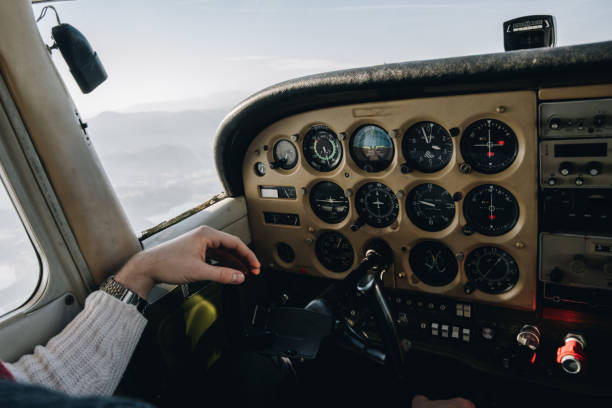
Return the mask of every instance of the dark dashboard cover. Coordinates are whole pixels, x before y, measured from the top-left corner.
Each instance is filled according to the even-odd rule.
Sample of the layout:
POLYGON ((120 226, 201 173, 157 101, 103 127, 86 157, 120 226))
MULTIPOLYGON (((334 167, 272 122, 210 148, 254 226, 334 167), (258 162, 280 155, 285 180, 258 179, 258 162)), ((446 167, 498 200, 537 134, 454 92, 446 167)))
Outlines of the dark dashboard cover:
POLYGON ((242 172, 236 162, 244 157, 249 144, 260 131, 273 122, 288 116, 309 110, 338 105, 432 96, 527 89, 537 89, 545 87, 583 85, 612 82, 612 41, 590 44, 525 50, 442 59, 396 63, 337 71, 303 77, 273 85, 251 96, 239 104, 227 115, 218 128, 215 143, 215 156, 218 173, 229 197, 243 195, 242 172))

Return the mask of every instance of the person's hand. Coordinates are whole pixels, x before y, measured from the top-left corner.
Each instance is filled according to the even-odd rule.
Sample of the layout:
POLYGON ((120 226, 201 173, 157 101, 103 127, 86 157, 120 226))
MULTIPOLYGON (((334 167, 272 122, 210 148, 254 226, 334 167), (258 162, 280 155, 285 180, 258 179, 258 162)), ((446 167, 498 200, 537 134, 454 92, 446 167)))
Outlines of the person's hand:
POLYGON ((146 299, 154 284, 160 283, 180 284, 208 280, 230 284, 239 284, 243 282, 246 274, 258 275, 260 271, 260 264, 255 255, 238 237, 204 226, 195 229, 161 245, 141 252, 132 257, 126 264, 115 276, 116 281, 146 299), (216 260, 220 264, 214 266, 205 262, 207 258, 216 260))
POLYGON ((461 398, 456 398, 445 400, 430 400, 426 397, 422 395, 416 395, 412 401, 412 408, 475 408, 475 405, 471 401, 461 398))

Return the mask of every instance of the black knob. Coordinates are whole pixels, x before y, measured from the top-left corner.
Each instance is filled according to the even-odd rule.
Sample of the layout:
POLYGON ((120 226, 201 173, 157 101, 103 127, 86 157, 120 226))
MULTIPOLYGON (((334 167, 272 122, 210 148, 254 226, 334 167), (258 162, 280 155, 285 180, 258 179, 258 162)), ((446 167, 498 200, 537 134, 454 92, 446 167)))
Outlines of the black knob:
POLYGON ((584 183, 584 179, 580 177, 577 177, 575 180, 575 184, 578 186, 582 186, 584 183))
POLYGON ((586 167, 587 171, 588 174, 592 176, 596 176, 600 174, 602 169, 602 164, 599 162, 589 162, 586 167))
POLYGON ((596 115, 593 120, 593 124, 597 127, 600 127, 604 125, 606 121, 605 118, 606 120, 605 116, 601 115, 596 115))
POLYGON ((556 267, 550 272, 550 280, 557 283, 561 282, 562 279, 564 274, 562 270, 556 267))
POLYGON ((558 119, 554 118, 556 119, 552 119, 549 121, 549 125, 550 129, 555 130, 557 130, 561 128, 561 123, 560 119, 558 119))
POLYGON ((559 169, 559 173, 564 176, 571 174, 574 168, 574 166, 572 162, 562 162, 560 165, 559 169))

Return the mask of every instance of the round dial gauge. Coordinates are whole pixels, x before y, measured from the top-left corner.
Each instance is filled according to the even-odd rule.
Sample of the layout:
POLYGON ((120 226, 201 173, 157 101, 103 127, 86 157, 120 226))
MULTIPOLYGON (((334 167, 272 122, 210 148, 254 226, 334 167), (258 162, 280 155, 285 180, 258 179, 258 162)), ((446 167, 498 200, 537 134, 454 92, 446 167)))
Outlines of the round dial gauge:
POLYGON ((390 137, 386 131, 379 126, 371 125, 366 125, 361 127, 353 134, 350 144, 350 152, 353 159, 360 168, 368 172, 376 172, 384 170, 390 165, 393 160, 394 154, 394 146, 390 137))
POLYGON ((434 241, 425 241, 418 244, 410 251, 409 262, 412 270, 417 277, 424 283, 431 286, 443 286, 448 284, 454 280, 458 272, 458 265, 455 257, 451 250, 441 243, 434 241))
POLYGON ((281 168, 285 170, 292 169, 297 164, 298 156, 297 148, 288 140, 284 139, 281 139, 274 145, 273 152, 274 163, 270 166, 273 168, 281 168))
POLYGON ((323 181, 316 184, 312 189, 310 195, 310 204, 313 211, 319 218, 328 223, 333 224, 338 223, 345 219, 349 211, 349 201, 341 187, 334 183, 329 181, 323 181))
POLYGON ((409 194, 406 201, 406 207, 407 213, 412 222, 418 227, 426 231, 439 231, 449 226, 455 217, 455 203, 448 191, 438 185, 429 183, 416 186, 409 194))
POLYGON ((342 145, 336 134, 330 129, 323 125, 316 125, 311 128, 305 136, 303 144, 304 154, 307 161, 314 169, 323 172, 327 172, 336 168, 342 159, 343 151, 342 145))
POLYGON ((464 203, 464 212, 467 222, 467 227, 487 236, 496 236, 504 234, 511 230, 517 223, 519 216, 519 207, 514 195, 504 188, 494 184, 486 184, 477 187, 470 191, 466 197, 464 203))
POLYGON ((380 228, 388 226, 396 220, 399 212, 399 203, 397 197, 389 187, 381 183, 376 182, 372 182, 364 185, 357 191, 355 200, 357 212, 364 222, 372 226, 380 228))
POLYGON ((474 283, 479 290, 491 294, 498 294, 506 292, 512 289, 518 281, 519 275, 519 270, 515 261, 509 253, 500 248, 489 246, 483 246, 473 251, 466 257, 465 264, 465 269, 468 279, 474 283))
POLYGON ((354 261, 354 253, 352 245, 345 236, 337 232, 329 231, 324 233, 317 239, 315 249, 318 260, 327 269, 334 272, 344 272, 350 268, 354 261))
POLYGON ((448 132, 442 126, 433 122, 425 121, 417 123, 407 130, 403 138, 402 149, 409 166, 422 172, 429 173, 437 171, 445 167, 451 160, 453 153, 453 142, 448 132))
POLYGON ((491 119, 482 119, 473 123, 466 128, 463 134, 460 145, 462 157, 471 165, 473 169, 481 173, 489 174, 501 172, 510 166, 514 161, 518 152, 518 144, 516 136, 512 129, 507 125, 499 120, 491 119))

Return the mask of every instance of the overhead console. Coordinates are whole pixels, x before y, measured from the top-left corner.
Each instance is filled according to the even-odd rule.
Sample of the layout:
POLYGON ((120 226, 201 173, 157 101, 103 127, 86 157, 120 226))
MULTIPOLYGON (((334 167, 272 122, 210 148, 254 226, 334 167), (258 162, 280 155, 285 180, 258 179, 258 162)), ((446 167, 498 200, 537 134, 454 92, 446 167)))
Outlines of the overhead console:
POLYGON ((243 162, 243 176, 252 234, 266 239, 254 239, 255 251, 265 265, 289 272, 342 279, 359 263, 370 240, 383 239, 393 249, 395 264, 386 281, 387 287, 430 293, 530 310, 535 308, 537 264, 537 163, 536 92, 524 91, 418 99, 371 104, 350 105, 306 112, 283 119, 264 129, 252 142, 243 162))

